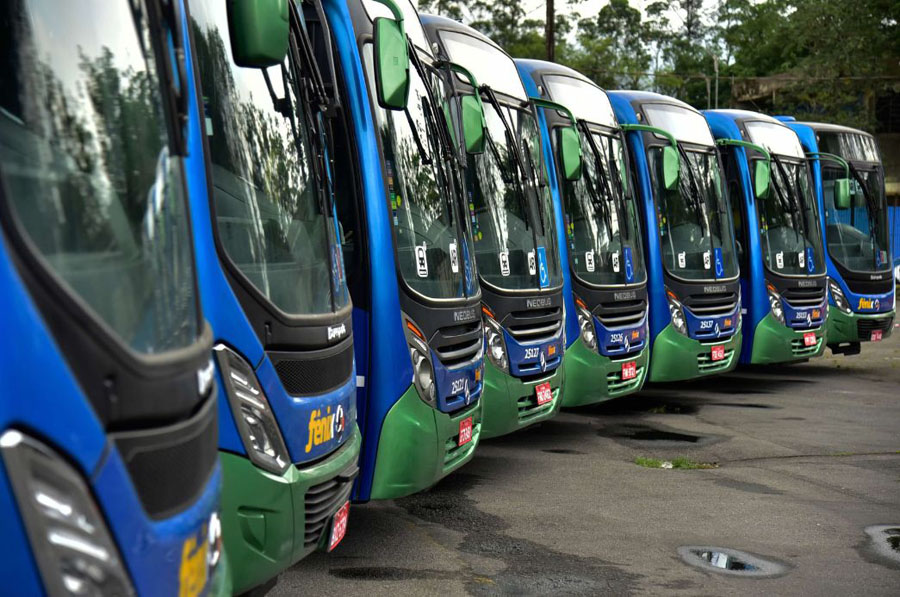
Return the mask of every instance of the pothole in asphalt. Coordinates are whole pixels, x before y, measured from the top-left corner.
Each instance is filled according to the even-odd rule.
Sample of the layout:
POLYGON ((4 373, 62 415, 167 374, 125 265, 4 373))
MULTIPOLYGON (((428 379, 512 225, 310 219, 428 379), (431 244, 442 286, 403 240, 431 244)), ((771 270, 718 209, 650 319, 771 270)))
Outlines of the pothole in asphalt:
POLYGON ((704 445, 721 441, 724 437, 713 435, 700 435, 641 424, 631 423, 604 426, 597 432, 599 436, 618 440, 643 446, 654 445, 662 447, 669 446, 704 445))
POLYGON ((729 548, 706 546, 684 546, 677 549, 679 555, 685 563, 709 571, 731 576, 750 577, 769 577, 781 575, 787 572, 788 567, 781 563, 766 559, 756 555, 729 548))
POLYGON ((900 563, 900 525, 874 525, 866 528, 865 531, 870 538, 875 547, 875 551, 881 556, 890 560, 895 563, 900 563))
POLYGON ((580 451, 571 449, 543 449, 542 452, 554 454, 575 455, 581 455, 585 453, 580 451))

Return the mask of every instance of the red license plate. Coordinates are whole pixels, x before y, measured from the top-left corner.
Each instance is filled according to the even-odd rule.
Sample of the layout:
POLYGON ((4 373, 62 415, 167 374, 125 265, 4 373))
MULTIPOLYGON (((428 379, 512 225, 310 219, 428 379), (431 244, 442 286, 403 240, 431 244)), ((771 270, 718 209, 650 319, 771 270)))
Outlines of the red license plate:
POLYGON ((536 386, 535 390, 536 392, 536 397, 538 406, 543 405, 553 400, 551 385, 549 382, 545 382, 536 386))
POLYGON ((334 514, 330 538, 328 551, 331 551, 342 541, 346 534, 349 514, 350 502, 348 501, 334 514))
POLYGON ((719 345, 717 346, 713 346, 711 350, 711 361, 719 361, 725 359, 725 349, 724 345, 719 345))
POLYGON ((473 417, 468 417, 459 422, 458 446, 461 446, 471 441, 473 433, 473 417))
POLYGON ((635 378, 637 373, 636 369, 636 361, 630 361, 622 364, 621 369, 621 377, 623 381, 631 380, 635 378))
POLYGON ((882 340, 883 332, 882 330, 873 330, 871 333, 871 341, 876 342, 880 341, 882 340))
POLYGON ((817 340, 816 336, 814 332, 808 332, 803 334, 804 344, 807 347, 816 345, 817 340))

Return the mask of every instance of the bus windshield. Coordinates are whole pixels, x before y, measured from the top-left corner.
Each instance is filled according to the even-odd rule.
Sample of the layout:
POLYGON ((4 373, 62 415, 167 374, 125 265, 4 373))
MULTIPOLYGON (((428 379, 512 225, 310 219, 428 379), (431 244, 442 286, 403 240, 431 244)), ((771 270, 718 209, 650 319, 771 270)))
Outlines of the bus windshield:
POLYGON ((345 306, 349 301, 336 231, 334 212, 322 170, 316 168, 317 155, 329 151, 316 127, 320 115, 299 97, 299 68, 289 57, 280 65, 263 69, 238 67, 231 59, 227 4, 212 0, 192 1, 192 13, 200 75, 205 95, 206 131, 211 154, 214 210, 219 241, 228 258, 263 296, 279 310, 294 316, 329 313, 345 306))
POLYGON ((657 200, 657 211, 663 263, 669 273, 675 277, 692 280, 709 280, 735 277, 738 273, 730 211, 726 200, 716 152, 711 146, 708 150, 688 150, 680 143, 680 174, 678 187, 668 190, 663 183, 662 146, 652 147, 649 152, 650 173, 657 200))
POLYGON ((563 191, 567 240, 570 250, 572 271, 582 281, 597 285, 618 285, 643 282, 646 278, 641 249, 642 245, 633 190, 629 184, 624 145, 620 135, 594 130, 585 124, 580 131, 584 161, 583 176, 575 181, 563 181, 563 191))
POLYGON ((509 290, 524 290, 559 286, 562 280, 558 254, 554 212, 549 187, 545 184, 546 174, 538 125, 530 104, 524 102, 525 92, 514 63, 509 56, 485 41, 458 32, 442 32, 441 35, 451 59, 471 70, 478 81, 486 87, 482 93, 486 125, 486 147, 483 153, 468 157, 469 210, 472 221, 475 252, 481 279, 496 287, 509 290))
POLYGON ((0 15, 5 30, 0 39, 0 182, 18 232, 27 237, 42 263, 127 346, 140 353, 159 353, 190 346, 199 336, 200 322, 181 159, 169 154, 169 141, 148 13, 143 2, 98 0, 54 3, 24 0, 3 3, 0 15))
POLYGON ((819 147, 821 151, 840 155, 851 163, 850 183, 851 195, 851 205, 849 209, 834 209, 834 184, 836 179, 846 176, 845 171, 828 162, 824 162, 822 171, 826 226, 825 234, 830 257, 847 269, 862 273, 889 271, 892 263, 888 233, 889 221, 885 197, 884 171, 874 139, 869 135, 847 132, 819 132, 819 147))
MULTIPOLYGON (((468 243, 460 215, 457 181, 453 179, 455 165, 442 152, 442 136, 450 132, 438 128, 447 126, 442 118, 438 119, 434 99, 442 101, 448 97, 447 88, 438 73, 411 56, 409 99, 405 110, 384 110, 375 106, 376 122, 381 138, 387 179, 388 200, 396 238, 398 267, 405 282, 413 290, 431 299, 453 299, 469 297, 477 293, 477 278, 470 264, 471 247, 468 243)), ((363 51, 370 89, 374 94, 375 84, 372 44, 367 44, 363 51)))
POLYGON ((888 237, 889 220, 885 203, 883 170, 880 165, 854 166, 850 177, 851 205, 849 209, 836 209, 834 205, 834 188, 836 179, 846 177, 845 170, 833 167, 829 164, 823 167, 822 172, 826 227, 825 233, 830 257, 849 270, 864 273, 890 271, 891 259, 888 237))

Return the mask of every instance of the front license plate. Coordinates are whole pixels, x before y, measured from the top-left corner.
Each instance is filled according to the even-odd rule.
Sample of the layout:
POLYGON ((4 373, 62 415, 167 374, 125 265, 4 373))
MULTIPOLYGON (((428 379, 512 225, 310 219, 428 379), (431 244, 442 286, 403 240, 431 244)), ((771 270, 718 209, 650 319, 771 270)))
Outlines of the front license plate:
POLYGON ((803 334, 804 344, 807 347, 814 346, 817 341, 815 333, 811 332, 808 332, 803 334))
POLYGON ((468 417, 460 421, 459 427, 458 446, 461 446, 471 441, 473 433, 473 417, 468 417))
POLYGON ((719 361, 725 359, 725 349, 724 345, 719 345, 717 346, 713 346, 711 350, 711 361, 719 361))
POLYGON ((621 371, 621 377, 623 381, 631 380, 635 378, 637 373, 636 370, 636 361, 630 361, 622 364, 621 371))
POLYGON ((332 551, 344 538, 347 530, 350 503, 348 500, 335 514, 333 518, 332 528, 330 538, 328 552, 332 551))
POLYGON ((535 390, 536 392, 536 396, 538 407, 552 401, 552 393, 551 384, 547 381, 536 386, 535 390))
POLYGON ((871 333, 871 341, 876 342, 881 341, 882 339, 883 331, 881 330, 873 330, 871 333))

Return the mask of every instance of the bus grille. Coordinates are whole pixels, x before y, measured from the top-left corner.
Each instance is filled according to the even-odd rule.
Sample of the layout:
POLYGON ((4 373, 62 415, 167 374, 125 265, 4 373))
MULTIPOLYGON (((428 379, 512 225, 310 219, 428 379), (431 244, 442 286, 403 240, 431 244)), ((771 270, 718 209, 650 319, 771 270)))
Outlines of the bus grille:
POLYGON ((315 547, 319 542, 324 532, 329 530, 328 523, 340 507, 349 499, 354 479, 358 473, 358 467, 354 464, 337 476, 309 488, 304 498, 305 511, 304 548, 309 549, 315 547))
POLYGON ((439 328, 430 343, 431 348, 440 360, 446 367, 451 368, 471 363, 477 356, 483 345, 483 328, 480 318, 470 323, 439 328))
POLYGON ((701 317, 713 317, 725 315, 733 313, 737 306, 738 296, 736 292, 723 292, 725 293, 699 294, 690 295, 685 299, 684 304, 691 312, 701 317))
POLYGON ((825 299, 825 286, 818 288, 801 288, 797 287, 788 289, 783 292, 782 297, 792 308, 799 309, 821 306, 825 299))
POLYGON ((857 322, 857 332, 860 339, 867 339, 871 337, 871 333, 876 330, 881 330, 882 332, 886 332, 891 329, 892 321, 893 317, 885 317, 881 318, 873 318, 859 319, 857 322))
POLYGON ((533 392, 521 397, 517 401, 518 421, 523 424, 537 417, 546 413, 554 408, 559 394, 559 387, 552 389, 553 400, 542 405, 537 405, 537 395, 533 392))
POLYGON ((734 356, 734 349, 730 348, 726 348, 724 352, 724 358, 717 361, 712 361, 711 353, 707 352, 702 353, 697 356, 698 369, 701 374, 713 373, 728 369, 734 356))
POLYGON ((796 338, 791 340, 791 348, 793 356, 798 357, 807 357, 816 354, 821 347, 823 341, 823 337, 819 337, 814 345, 810 346, 805 346, 803 338, 796 338))
POLYGON ((562 311, 560 307, 513 312, 509 316, 505 327, 512 337, 518 342, 528 344, 548 341, 554 338, 559 334, 562 324, 562 311))
POLYGON ((646 312, 646 300, 641 299, 639 300, 627 301, 615 303, 600 304, 594 312, 601 324, 608 328, 614 328, 634 325, 640 322, 643 318, 646 312))
POLYGON ((643 379, 645 372, 645 367, 641 366, 637 368, 635 377, 628 380, 623 380, 622 375, 620 370, 613 371, 607 374, 606 378, 608 394, 614 396, 633 391, 639 387, 643 379))

